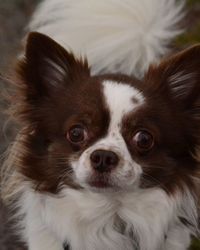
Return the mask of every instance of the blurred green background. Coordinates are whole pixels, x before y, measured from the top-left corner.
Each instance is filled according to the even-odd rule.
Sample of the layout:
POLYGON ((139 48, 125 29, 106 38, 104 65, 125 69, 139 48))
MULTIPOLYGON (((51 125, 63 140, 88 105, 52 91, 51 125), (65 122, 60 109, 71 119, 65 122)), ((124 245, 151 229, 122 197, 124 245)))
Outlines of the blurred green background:
POLYGON ((174 43, 177 48, 183 48, 196 43, 200 42, 200 0, 187 0, 186 3, 186 15, 183 21, 182 26, 185 31, 183 35, 181 35, 176 39, 174 43))
MULTIPOLYGON (((6 72, 16 55, 18 50, 20 49, 20 42, 25 32, 25 28, 34 9, 39 0, 0 0, 0 72, 6 72)), ((200 42, 200 0, 186 0, 186 7, 185 9, 186 15, 181 25, 185 32, 172 42, 171 46, 174 51, 180 50, 193 44, 200 42)), ((23 250, 22 246, 17 242, 15 238, 11 233, 10 227, 6 222, 6 217, 8 217, 7 209, 5 209, 0 200, 0 250, 23 250)), ((6 131, 7 138, 0 132, 0 155, 1 155, 13 134, 13 130, 11 128, 10 131, 6 131)), ((190 250, 200 250, 200 241, 194 240, 190 250)), ((0 131, 4 131, 3 130, 3 126, 5 118, 1 113, 0 118, 0 131)), ((3 89, 4 82, 0 80, 0 90, 3 89)), ((0 102, 0 106, 4 107, 4 103, 0 102)))

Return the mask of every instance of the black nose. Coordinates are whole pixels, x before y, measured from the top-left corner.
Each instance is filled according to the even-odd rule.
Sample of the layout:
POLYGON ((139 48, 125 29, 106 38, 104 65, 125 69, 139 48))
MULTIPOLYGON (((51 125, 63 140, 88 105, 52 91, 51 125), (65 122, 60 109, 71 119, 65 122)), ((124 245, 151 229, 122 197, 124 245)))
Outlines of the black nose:
POLYGON ((97 150, 93 152, 90 157, 92 167, 96 170, 100 172, 108 172, 112 170, 112 169, 116 167, 119 161, 119 159, 117 155, 113 152, 111 151, 101 150, 97 150))

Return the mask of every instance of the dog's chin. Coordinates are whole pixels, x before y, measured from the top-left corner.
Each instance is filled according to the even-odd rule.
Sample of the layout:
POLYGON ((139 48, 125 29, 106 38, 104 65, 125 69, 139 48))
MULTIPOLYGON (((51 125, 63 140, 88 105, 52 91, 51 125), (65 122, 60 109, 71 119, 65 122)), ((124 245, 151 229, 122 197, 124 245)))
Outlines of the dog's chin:
POLYGON ((82 184, 82 185, 84 188, 93 192, 102 193, 111 193, 127 191, 131 189, 134 189, 133 185, 130 186, 125 183, 123 184, 118 181, 119 182, 115 182, 111 177, 103 176, 99 175, 101 176, 95 176, 88 178, 82 184))
POLYGON ((119 192, 123 190, 122 188, 118 186, 114 186, 113 184, 113 186, 103 183, 89 183, 85 185, 85 189, 86 189, 93 192, 100 193, 114 193, 119 192))
POLYGON ((93 175, 95 176, 91 176, 86 179, 83 184, 84 188, 94 192, 106 192, 110 191, 110 192, 114 191, 118 188, 113 182, 110 177, 102 175, 93 175))
POLYGON ((109 181, 101 180, 101 179, 99 180, 92 180, 90 181, 86 184, 88 189, 94 192, 115 192, 120 190, 120 188, 109 181))

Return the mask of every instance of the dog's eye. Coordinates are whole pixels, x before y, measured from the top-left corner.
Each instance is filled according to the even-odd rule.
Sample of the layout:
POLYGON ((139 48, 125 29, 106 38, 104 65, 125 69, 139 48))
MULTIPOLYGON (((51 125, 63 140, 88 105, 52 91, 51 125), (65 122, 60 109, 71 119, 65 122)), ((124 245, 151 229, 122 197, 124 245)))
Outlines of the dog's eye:
POLYGON ((139 131, 136 131, 138 132, 134 135, 133 140, 134 145, 140 150, 144 151, 148 151, 153 147, 154 143, 154 139, 152 134, 147 131, 143 130, 139 131))
POLYGON ((87 137, 87 131, 83 126, 79 125, 73 125, 75 126, 71 127, 67 133, 67 139, 72 143, 76 143, 74 144, 83 142, 87 139, 88 135, 87 137))

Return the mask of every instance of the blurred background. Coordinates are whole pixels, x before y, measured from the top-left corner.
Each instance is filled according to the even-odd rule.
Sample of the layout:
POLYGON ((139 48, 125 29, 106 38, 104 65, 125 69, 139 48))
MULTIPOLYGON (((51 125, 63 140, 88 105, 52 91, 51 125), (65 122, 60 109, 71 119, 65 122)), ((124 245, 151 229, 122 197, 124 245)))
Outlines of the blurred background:
MULTIPOLYGON (((5 91, 6 82, 2 76, 6 75, 14 62, 17 54, 20 50, 20 42, 26 31, 26 27, 29 21, 31 15, 40 0, 0 0, 0 92, 5 91)), ((182 49, 200 41, 200 0, 186 0, 186 15, 181 25, 185 32, 181 35, 170 45, 173 51, 176 51, 182 49)), ((25 249, 18 241, 16 237, 13 235, 12 224, 9 220, 10 215, 0 200, 0 250, 20 250, 25 249)), ((6 117, 1 111, 0 116, 0 156, 2 155, 11 139, 15 133, 15 128, 12 126, 6 126, 6 117)), ((190 249, 193 250, 200 250, 200 243, 195 239, 194 242, 190 249)), ((0 109, 4 110, 7 104, 0 100, 0 109)))

